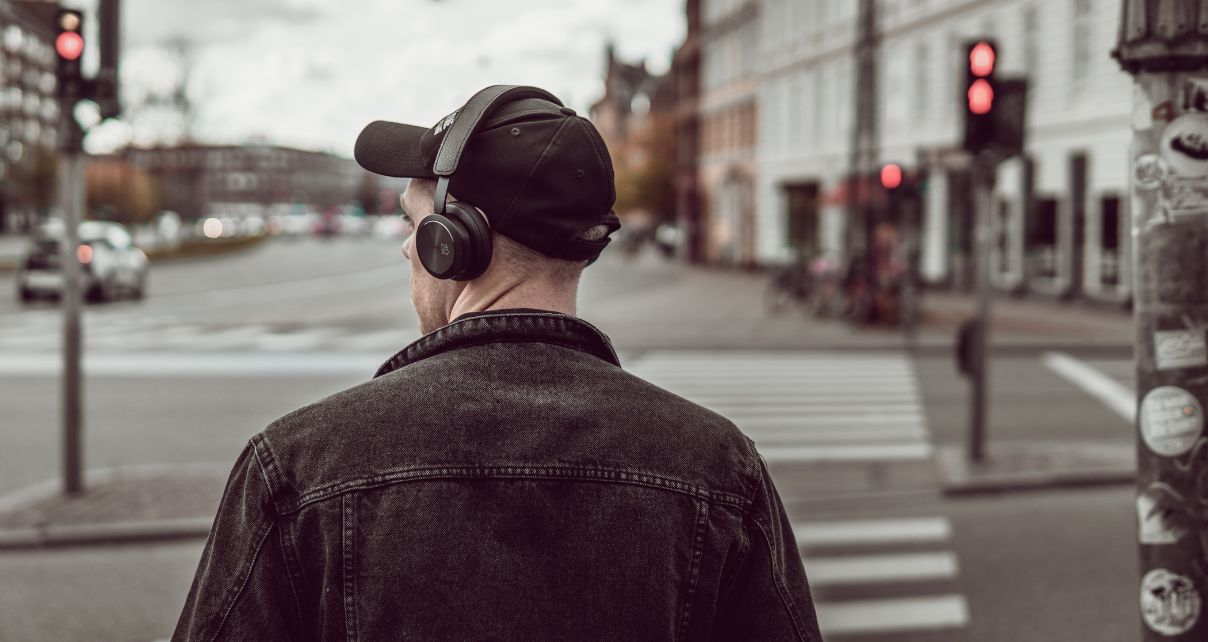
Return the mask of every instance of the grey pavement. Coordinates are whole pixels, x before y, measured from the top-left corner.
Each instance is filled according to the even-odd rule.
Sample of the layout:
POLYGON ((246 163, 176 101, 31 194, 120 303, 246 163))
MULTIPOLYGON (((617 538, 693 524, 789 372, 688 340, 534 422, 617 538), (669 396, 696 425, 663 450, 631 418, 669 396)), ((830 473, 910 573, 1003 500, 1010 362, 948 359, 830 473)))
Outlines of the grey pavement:
MULTIPOLYGON (((1128 488, 1032 490, 1023 495, 947 498, 936 454, 958 452, 964 440, 966 383, 957 375, 948 349, 955 324, 972 304, 967 296, 937 295, 921 339, 934 349, 907 357, 899 333, 809 319, 797 313, 771 317, 761 307, 763 275, 686 267, 645 254, 630 262, 612 256, 587 271, 579 313, 611 335, 629 368, 727 412, 765 449, 812 572, 832 640, 1065 639, 1080 626, 1135 630, 1125 599, 1133 600, 1131 494, 1128 488), (728 407, 734 399, 770 396, 788 404, 778 415, 747 415, 749 403, 728 407), (778 389, 762 387, 749 373, 779 368, 778 389), (883 533, 884 541, 838 540, 854 533, 883 533), (1066 608, 1065 621, 1032 621, 1027 607, 1053 620, 1066 608), (1052 602, 1037 594, 1033 581, 1052 587, 1052 602), (1011 565, 1026 563, 1046 566, 1021 575, 1011 565), (1120 615, 1091 619, 1107 603, 1120 615), (903 627, 902 615, 924 618, 921 625, 903 627)), ((38 485, 0 515, 12 545, 40 545, 0 552, 0 639, 32 639, 51 631, 54 639, 156 639, 168 636, 200 552, 200 539, 228 469, 248 437, 280 414, 360 381, 416 327, 407 302, 407 274, 392 242, 340 239, 327 243, 306 240, 275 242, 219 260, 158 265, 147 301, 88 307, 94 357, 86 379, 85 462, 94 471, 85 500, 48 496, 58 465, 57 381, 53 346, 39 350, 19 341, 43 325, 56 333, 54 306, 22 308, 0 295, 0 416, 5 417, 5 447, 0 449, 0 495, 38 485), (166 536, 195 535, 179 543, 98 543, 148 535, 158 518, 166 536), (172 345, 153 344, 176 324, 193 324, 196 332, 172 345), (115 608, 125 609, 89 636, 88 622, 115 608), (332 352, 331 344, 361 335, 361 350, 332 352), (317 337, 312 341, 264 340, 265 334, 317 337), (102 596, 86 591, 108 578, 115 589, 102 596), (159 478, 165 464, 196 472, 159 478), (113 528, 122 521, 137 526, 124 535, 113 528)), ((1051 467, 1060 449, 1085 462, 1093 444, 1111 462, 1132 447, 1131 424, 1075 381, 1051 368, 1042 349, 1066 346, 1080 363, 1126 390, 1131 386, 1124 313, 1075 311, 1033 301, 996 305, 1008 351, 991 362, 990 452, 1020 468, 1051 467), (1115 345, 1117 353, 1084 350, 1088 345, 1115 345)))

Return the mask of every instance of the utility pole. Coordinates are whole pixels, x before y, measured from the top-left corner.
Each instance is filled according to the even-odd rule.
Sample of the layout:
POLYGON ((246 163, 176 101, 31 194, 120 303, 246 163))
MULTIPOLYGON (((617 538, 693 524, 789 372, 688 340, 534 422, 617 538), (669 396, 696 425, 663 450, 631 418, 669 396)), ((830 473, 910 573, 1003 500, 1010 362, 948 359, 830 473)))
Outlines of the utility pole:
POLYGON ((877 0, 860 0, 858 15, 858 35, 856 48, 855 101, 855 120, 853 126, 848 168, 846 244, 848 248, 856 247, 863 248, 866 273, 871 274, 873 257, 870 249, 874 222, 870 199, 869 179, 877 162, 878 150, 877 93, 877 52, 878 44, 876 20, 877 0))
POLYGON ((1176 0, 1159 3, 1123 0, 1118 46, 1112 54, 1134 79, 1131 158, 1132 236, 1134 240, 1134 302, 1137 397, 1137 493, 1140 607, 1142 640, 1186 642, 1208 640, 1208 622, 1203 613, 1208 577, 1208 452, 1204 430, 1204 404, 1208 397, 1208 352, 1205 333, 1208 321, 1208 33, 1204 29, 1208 8, 1200 1, 1176 0))

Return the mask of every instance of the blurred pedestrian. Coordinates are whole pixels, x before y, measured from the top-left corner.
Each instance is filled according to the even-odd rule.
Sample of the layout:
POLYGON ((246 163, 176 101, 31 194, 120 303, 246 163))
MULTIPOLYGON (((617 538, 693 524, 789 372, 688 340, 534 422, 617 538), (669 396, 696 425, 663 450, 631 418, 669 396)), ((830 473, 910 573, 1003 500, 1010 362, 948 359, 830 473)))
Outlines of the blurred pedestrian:
POLYGON ((173 639, 553 640, 820 639, 804 570, 780 499, 753 444, 726 419, 625 372, 607 337, 575 314, 579 274, 602 252, 619 223, 610 209, 615 199, 612 163, 595 127, 542 89, 497 86, 486 89, 430 129, 380 121, 367 125, 356 143, 356 160, 375 173, 412 179, 401 200, 415 230, 402 248, 411 268, 411 297, 425 335, 390 358, 371 380, 284 416, 253 437, 235 465, 173 639))

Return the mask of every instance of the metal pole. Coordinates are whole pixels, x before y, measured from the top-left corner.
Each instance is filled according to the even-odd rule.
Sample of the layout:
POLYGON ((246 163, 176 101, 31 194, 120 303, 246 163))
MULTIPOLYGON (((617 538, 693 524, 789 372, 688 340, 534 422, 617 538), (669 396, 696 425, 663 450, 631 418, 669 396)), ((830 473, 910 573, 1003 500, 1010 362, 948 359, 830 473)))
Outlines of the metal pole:
POLYGON ((1170 105, 1164 119, 1141 124, 1134 118, 1132 153, 1134 174, 1132 182, 1136 346, 1138 458, 1137 505, 1139 522, 1140 596, 1145 640, 1208 640, 1208 622, 1202 614, 1204 594, 1208 586, 1208 482, 1203 424, 1204 400, 1208 399, 1208 357, 1204 348, 1208 316, 1208 175, 1186 175, 1188 156, 1179 154, 1179 140, 1208 136, 1208 113, 1186 111, 1181 95, 1195 79, 1184 73, 1156 72, 1136 75, 1135 110, 1151 114, 1154 105, 1170 105))
POLYGON ((900 308, 902 312, 903 337, 906 350, 912 353, 917 349, 918 320, 921 306, 920 306, 917 268, 918 264, 921 229, 917 195, 918 186, 917 178, 911 180, 904 205, 903 218, 905 228, 903 253, 905 264, 904 282, 902 287, 900 308))
POLYGON ((987 349, 991 316, 990 254, 991 244, 991 198, 994 177, 995 165, 985 153, 974 159, 971 174, 974 192, 976 287, 976 330, 973 335, 970 416, 969 458, 977 463, 985 459, 985 441, 988 397, 987 392, 988 384, 987 349))
POLYGON ((1208 619, 1203 612, 1208 578, 1208 441, 1204 434, 1204 405, 1208 397, 1208 159, 1208 33, 1187 27, 1208 21, 1208 5, 1188 0, 1158 3, 1124 0, 1118 46, 1113 55, 1134 78, 1130 175, 1136 367, 1137 492, 1140 628, 1145 642, 1184 642, 1208 640, 1208 619))
POLYGON ((82 389, 80 359, 82 344, 80 321, 81 301, 80 280, 82 275, 80 266, 78 226, 83 217, 84 203, 84 165, 86 160, 78 144, 81 133, 71 114, 66 114, 60 133, 64 137, 60 162, 60 200, 64 226, 63 267, 64 284, 62 296, 63 324, 63 372, 62 377, 63 481, 64 493, 77 494, 83 492, 82 459, 82 389))

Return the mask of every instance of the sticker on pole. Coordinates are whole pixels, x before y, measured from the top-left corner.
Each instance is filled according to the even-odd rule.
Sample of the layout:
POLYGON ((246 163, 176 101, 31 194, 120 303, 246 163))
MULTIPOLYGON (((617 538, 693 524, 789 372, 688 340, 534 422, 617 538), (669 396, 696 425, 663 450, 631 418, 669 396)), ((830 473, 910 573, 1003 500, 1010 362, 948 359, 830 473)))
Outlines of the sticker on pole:
POLYGON ((1189 519, 1183 507, 1186 503, 1184 498, 1169 485, 1161 482, 1154 482, 1138 495, 1136 502, 1139 528, 1139 543, 1149 545, 1163 545, 1176 543, 1192 531, 1189 519))
POLYGON ((1189 451, 1202 433, 1203 421, 1203 413, 1201 405, 1192 394, 1181 388, 1170 386, 1162 386, 1150 390, 1141 401, 1139 412, 1140 431, 1143 440, 1150 450, 1157 454, 1169 457, 1181 455, 1189 451))
POLYGON ((1150 629, 1162 635, 1169 636, 1180 635, 1190 630, 1198 620, 1201 608, 1201 599, 1190 579, 1163 569, 1152 569, 1142 578, 1140 590, 1140 605, 1143 619, 1150 629))
POLYGON ((1196 367, 1208 365, 1208 346, 1205 341, 1205 332, 1203 328, 1189 330, 1178 330, 1156 331, 1154 335, 1156 369, 1163 370, 1196 367))
POLYGON ((1208 176, 1208 113, 1191 112, 1179 116, 1169 123, 1163 132, 1159 148, 1161 156, 1175 173, 1182 176, 1197 177, 1208 176))

